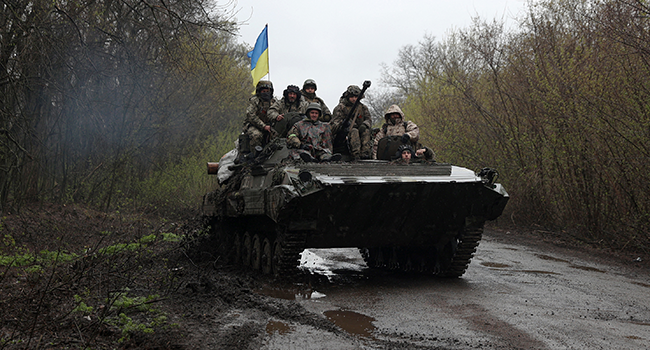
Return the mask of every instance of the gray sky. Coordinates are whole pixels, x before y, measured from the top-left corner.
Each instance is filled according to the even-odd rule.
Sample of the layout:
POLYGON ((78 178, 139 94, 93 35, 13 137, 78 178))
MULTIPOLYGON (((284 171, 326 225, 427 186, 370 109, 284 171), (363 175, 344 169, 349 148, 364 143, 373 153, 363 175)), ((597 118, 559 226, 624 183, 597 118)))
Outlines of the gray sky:
POLYGON ((270 79, 274 85, 276 97, 280 97, 287 85, 292 84, 302 87, 303 82, 310 78, 316 80, 318 86, 317 95, 324 99, 331 111, 338 103, 338 99, 347 86, 353 84, 361 86, 364 79, 373 81, 370 90, 380 87, 381 63, 392 65, 402 47, 409 44, 416 44, 427 35, 433 35, 439 40, 445 37, 450 30, 468 27, 477 15, 486 20, 503 19, 507 25, 514 25, 525 9, 525 0, 436 0, 420 1, 404 0, 400 1, 376 0, 305 0, 283 1, 238 0, 234 5, 238 22, 247 22, 241 26, 239 41, 253 47, 258 36, 267 23, 269 27, 269 55, 270 79))

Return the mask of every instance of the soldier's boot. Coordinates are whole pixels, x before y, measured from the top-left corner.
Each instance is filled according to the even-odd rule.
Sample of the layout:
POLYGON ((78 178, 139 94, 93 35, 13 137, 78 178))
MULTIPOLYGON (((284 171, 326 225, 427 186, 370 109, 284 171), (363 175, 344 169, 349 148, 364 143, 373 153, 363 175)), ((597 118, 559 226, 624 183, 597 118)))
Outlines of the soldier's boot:
POLYGON ((309 153, 305 152, 301 152, 300 154, 300 158, 305 162, 316 162, 317 160, 309 153))
POLYGON ((337 162, 341 160, 342 159, 342 155, 338 153, 332 155, 327 153, 323 153, 325 154, 321 155, 320 160, 322 162, 337 162))

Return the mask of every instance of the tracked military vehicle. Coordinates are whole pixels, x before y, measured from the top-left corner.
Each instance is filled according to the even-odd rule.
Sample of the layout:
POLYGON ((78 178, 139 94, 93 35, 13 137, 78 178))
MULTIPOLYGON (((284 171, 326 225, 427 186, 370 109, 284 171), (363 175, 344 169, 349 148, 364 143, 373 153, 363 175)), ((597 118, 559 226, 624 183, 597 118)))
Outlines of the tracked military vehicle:
MULTIPOLYGON (((352 162, 307 163, 290 158, 285 139, 276 139, 248 160, 237 165, 227 165, 222 158, 217 171, 228 172, 230 177, 222 182, 220 188, 204 197, 203 212, 217 232, 224 256, 232 263, 244 265, 267 274, 282 275, 296 272, 301 252, 306 248, 325 248, 358 247, 369 268, 384 268, 454 277, 461 276, 466 270, 481 238, 484 223, 500 216, 508 200, 508 194, 501 185, 495 182, 497 175, 494 170, 484 169, 478 173, 462 167, 432 162, 409 164, 400 164, 386 160, 363 160, 352 162)), ((216 173, 214 166, 209 172, 216 173)))

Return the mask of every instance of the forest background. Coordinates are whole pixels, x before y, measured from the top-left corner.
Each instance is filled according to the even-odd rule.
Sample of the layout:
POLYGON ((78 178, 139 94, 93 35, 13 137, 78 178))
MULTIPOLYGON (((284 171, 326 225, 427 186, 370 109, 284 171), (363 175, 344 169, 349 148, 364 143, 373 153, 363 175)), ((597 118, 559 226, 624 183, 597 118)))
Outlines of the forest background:
MULTIPOLYGON (((208 0, 80 0, 74 1, 2 0, 0 23, 0 210, 4 213, 17 212, 30 203, 75 203, 106 211, 163 213, 197 209, 203 194, 216 188, 216 179, 206 175, 205 162, 216 161, 234 146, 252 87, 246 46, 235 43, 238 24, 230 7, 208 0)), ((531 2, 516 31, 506 31, 502 23, 476 20, 472 26, 453 31, 445 38, 424 37, 418 45, 404 46, 395 64, 384 67, 383 80, 387 88, 369 93, 367 100, 379 127, 383 110, 391 103, 400 103, 407 116, 420 126, 422 141, 436 151, 438 160, 476 169, 487 166, 497 169, 511 199, 498 224, 555 231, 616 250, 639 249, 647 252, 650 245, 650 175, 647 170, 650 142, 650 4, 640 0, 550 0, 531 2)))

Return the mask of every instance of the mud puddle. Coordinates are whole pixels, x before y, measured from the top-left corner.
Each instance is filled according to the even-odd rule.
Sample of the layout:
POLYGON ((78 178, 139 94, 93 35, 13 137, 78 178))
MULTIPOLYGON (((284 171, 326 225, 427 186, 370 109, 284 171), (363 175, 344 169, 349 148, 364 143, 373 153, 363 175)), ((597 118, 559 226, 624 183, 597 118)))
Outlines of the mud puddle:
POLYGON ((266 333, 269 334, 273 335, 271 334, 277 333, 281 335, 285 335, 290 333, 295 329, 286 323, 281 321, 269 321, 266 326, 266 333))
POLYGON ((323 312, 323 313, 330 321, 345 331, 353 335, 369 338, 373 338, 372 335, 376 328, 372 323, 376 319, 353 311, 345 310, 331 310, 323 312))

